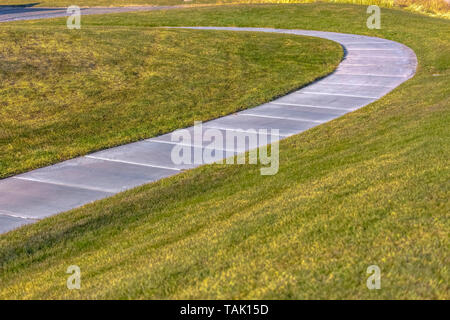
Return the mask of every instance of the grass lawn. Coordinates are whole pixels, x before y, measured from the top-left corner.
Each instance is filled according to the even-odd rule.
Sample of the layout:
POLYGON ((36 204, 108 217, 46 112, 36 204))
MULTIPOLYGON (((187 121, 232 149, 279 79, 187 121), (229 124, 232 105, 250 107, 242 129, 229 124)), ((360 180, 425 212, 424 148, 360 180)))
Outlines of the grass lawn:
MULTIPOLYGON (((450 18, 450 4, 444 0, 77 0, 76 4, 81 7, 91 7, 96 6, 100 7, 117 6, 170 5, 187 5, 192 6, 208 4, 216 4, 220 5, 224 4, 275 3, 308 3, 321 2, 342 3, 364 5, 377 5, 385 7, 393 7, 400 8, 433 16, 438 16, 450 18)), ((74 4, 72 0, 43 0, 33 5, 39 7, 66 7, 74 4)), ((30 4, 30 0, 3 0, 1 5, 25 5, 30 4)))
POLYGON ((0 178, 39 167, 107 147, 154 136, 192 125, 195 120, 208 120, 262 103, 331 72, 339 62, 343 54, 341 46, 333 42, 314 38, 268 34, 174 30, 134 27, 88 27, 79 32, 71 32, 63 26, 47 26, 2 24, 0 34, 0 178))
MULTIPOLYGON (((450 21, 411 14, 403 11, 382 9, 382 30, 369 30, 365 28, 366 7, 343 5, 314 4, 222 7, 83 18, 86 27, 126 26, 140 28, 163 25, 202 25, 295 28, 357 33, 387 38, 404 43, 414 49, 419 59, 418 74, 384 98, 364 108, 280 142, 280 170, 276 176, 260 176, 258 166, 205 166, 42 221, 0 236, 0 298, 268 298, 283 299, 426 298, 449 299, 449 165, 450 45, 450 21), (79 265, 82 275, 82 290, 67 290, 65 269, 70 265, 79 265), (381 268, 381 290, 368 290, 366 268, 374 263, 381 268)), ((62 24, 62 19, 16 24, 45 27, 62 24)))

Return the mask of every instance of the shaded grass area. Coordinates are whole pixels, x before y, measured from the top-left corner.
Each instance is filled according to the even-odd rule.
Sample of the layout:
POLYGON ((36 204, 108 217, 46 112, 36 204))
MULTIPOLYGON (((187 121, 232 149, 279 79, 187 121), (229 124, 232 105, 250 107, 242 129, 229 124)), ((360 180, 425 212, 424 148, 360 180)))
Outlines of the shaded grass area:
POLYGON ((164 24, 280 27, 349 32, 378 36, 402 42, 414 49, 419 58, 419 68, 416 76, 376 103, 283 141, 280 145, 280 172, 274 176, 260 176, 258 166, 206 166, 141 187, 0 236, 0 298, 273 298, 277 299, 336 298, 449 299, 449 162, 449 48, 449 22, 390 10, 383 11, 385 19, 382 30, 366 30, 363 16, 364 8, 349 6, 310 5, 306 6, 281 6, 221 8, 184 11, 106 16, 101 20, 90 18, 89 24, 145 26, 164 24), (66 289, 67 267, 74 264, 81 267, 83 288, 79 291, 66 289), (374 263, 381 268, 382 290, 368 290, 366 268, 374 263))
POLYGON ((139 27, 86 27, 79 31, 72 32, 63 27, 14 26, 4 24, 0 30, 0 159, 0 178, 67 159, 96 150, 157 135, 192 125, 195 120, 208 120, 262 103, 331 72, 342 58, 342 49, 336 43, 314 38, 265 34, 152 29, 139 27))
MULTIPOLYGON (((314 3, 321 2, 366 5, 376 5, 391 8, 393 7, 405 9, 412 12, 420 13, 435 16, 450 18, 450 2, 443 0, 78 0, 77 5, 82 7, 105 6, 118 6, 169 5, 188 5, 192 6, 204 4, 245 4, 268 3, 314 3)), ((32 6, 55 7, 66 7, 74 4, 72 0, 43 0, 32 6)), ((30 4, 30 1, 18 0, 4 0, 4 5, 13 4, 30 4)))

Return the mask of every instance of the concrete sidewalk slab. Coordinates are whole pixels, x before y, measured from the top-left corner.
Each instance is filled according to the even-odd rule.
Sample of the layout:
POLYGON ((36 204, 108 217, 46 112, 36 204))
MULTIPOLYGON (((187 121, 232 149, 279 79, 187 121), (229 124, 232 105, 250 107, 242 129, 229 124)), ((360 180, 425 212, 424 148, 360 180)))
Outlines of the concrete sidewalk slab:
POLYGON ((254 130, 258 131, 262 129, 270 130, 277 129, 279 130, 279 134, 283 136, 289 136, 306 130, 318 124, 310 121, 304 121, 289 119, 282 119, 270 117, 253 117, 241 113, 224 117, 204 123, 204 127, 209 128, 213 128, 229 130, 254 130))
POLYGON ((346 111, 329 109, 323 109, 306 107, 285 105, 278 105, 273 103, 269 103, 261 106, 246 110, 240 112, 240 114, 249 115, 255 115, 275 117, 280 117, 292 119, 297 120, 308 120, 313 122, 320 123, 328 121, 338 117, 346 113, 346 111))
POLYGON ((22 226, 28 224, 35 222, 35 220, 20 218, 6 215, 2 215, 0 212, 0 234, 4 233, 22 226))
POLYGON ((172 133, 167 134, 146 140, 160 143, 162 142, 174 145, 186 144, 190 146, 200 146, 203 148, 212 149, 218 149, 217 146, 211 145, 214 141, 208 140, 204 136, 208 130, 210 132, 212 131, 217 132, 222 137, 231 137, 236 140, 245 141, 244 145, 235 145, 233 149, 226 148, 226 141, 220 149, 225 150, 227 155, 243 152, 277 141, 286 136, 281 136, 277 138, 268 135, 263 144, 259 141, 259 134, 256 132, 247 131, 242 128, 235 130, 227 130, 222 128, 210 127, 205 127, 204 125, 202 133, 196 132, 193 126, 182 130, 187 132, 191 140, 178 143, 172 142, 172 133))
POLYGON ((377 96, 384 95, 391 91, 393 87, 376 86, 368 85, 354 85, 342 84, 324 83, 320 82, 307 87, 307 92, 311 92, 337 94, 351 95, 366 96, 377 96))
POLYGON ((307 92, 307 87, 301 90, 287 96, 281 98, 277 100, 277 102, 284 103, 288 103, 296 105, 305 106, 312 106, 334 108, 342 109, 346 110, 351 111, 368 104, 376 100, 377 99, 372 97, 346 96, 325 94, 307 93, 302 93, 305 91, 307 92))
POLYGON ((0 181, 0 211, 5 211, 10 212, 18 217, 32 219, 40 219, 57 213, 66 211, 83 205, 112 195, 112 193, 110 193, 75 187, 71 187, 58 184, 25 180, 21 178, 14 177, 6 179, 0 181))
POLYGON ((153 167, 103 160, 87 157, 82 157, 60 163, 53 166, 39 169, 17 176, 19 178, 63 185, 111 193, 116 193, 147 183, 158 180, 169 175, 177 173, 177 171, 153 167))
MULTIPOLYGON (((171 159, 171 153, 174 145, 156 143, 149 141, 141 141, 139 142, 133 143, 109 149, 91 154, 89 157, 106 160, 110 160, 119 162, 151 167, 156 168, 174 171, 179 171, 193 168, 193 165, 182 164, 180 165, 173 163, 171 159)), ((202 149, 198 147, 191 147, 191 154, 195 153, 195 149, 202 149)))

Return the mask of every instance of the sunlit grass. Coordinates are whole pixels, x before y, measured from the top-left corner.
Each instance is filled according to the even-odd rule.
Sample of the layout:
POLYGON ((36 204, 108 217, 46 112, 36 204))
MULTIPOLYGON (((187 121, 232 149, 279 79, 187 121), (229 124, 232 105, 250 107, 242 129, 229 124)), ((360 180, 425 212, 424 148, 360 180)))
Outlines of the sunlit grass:
POLYGON ((414 12, 418 12, 431 15, 433 16, 437 16, 446 18, 450 18, 450 1, 440 0, 396 0, 395 4, 410 11, 414 12))
MULTIPOLYGON (((205 166, 39 222, 0 237, 0 298, 151 298, 174 299, 190 298, 347 299, 449 299, 449 183, 450 133, 448 129, 450 100, 449 21, 416 15, 404 11, 383 9, 383 29, 369 31, 365 25, 365 8, 346 5, 313 4, 307 6, 299 5, 231 7, 90 17, 84 20, 88 25, 121 26, 192 25, 244 26, 310 29, 354 33, 387 38, 404 43, 416 51, 419 61, 418 74, 392 93, 367 107, 283 141, 280 146, 280 172, 273 176, 261 176, 258 166, 205 166), (80 266, 82 274, 82 290, 67 290, 65 269, 72 264, 80 266), (381 290, 368 290, 366 268, 374 263, 381 268, 381 290)), ((35 23, 50 26, 60 23, 56 20, 35 23)))
POLYGON ((57 162, 96 150, 154 136, 192 125, 195 120, 208 120, 262 103, 332 71, 342 57, 342 49, 334 42, 303 37, 215 32, 124 27, 84 27, 79 31, 69 30, 64 26, 41 27, 2 25, 0 31, 0 162, 0 178, 57 162))

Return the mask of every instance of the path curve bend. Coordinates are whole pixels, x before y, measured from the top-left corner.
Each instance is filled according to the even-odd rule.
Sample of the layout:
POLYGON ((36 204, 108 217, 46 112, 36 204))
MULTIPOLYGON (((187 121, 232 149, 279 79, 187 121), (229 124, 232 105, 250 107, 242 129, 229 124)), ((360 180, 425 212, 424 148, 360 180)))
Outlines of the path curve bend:
MULTIPOLYGON (((379 99, 414 75, 417 67, 417 58, 413 51, 404 45, 390 40, 366 36, 340 33, 316 31, 262 28, 214 27, 182 27, 188 29, 266 32, 310 36, 328 39, 339 43, 344 49, 346 54, 344 59, 333 73, 322 79, 298 90, 275 100, 253 108, 204 123, 203 128, 213 128, 222 132, 224 136, 231 131, 235 135, 247 135, 244 130, 253 129, 279 129, 281 139, 299 133, 369 104, 379 99)), ((171 150, 180 143, 172 142, 171 133, 160 136, 112 148, 28 172, 23 174, 0 180, 0 234, 21 226, 113 195, 122 191, 176 174, 183 170, 196 167, 202 164, 174 164, 171 159, 171 150)), ((194 153, 204 151, 207 143, 197 146, 194 141, 187 145, 194 153)), ((237 152, 242 152, 263 145, 258 141, 256 145, 248 144, 241 150, 231 150, 237 152)), ((224 149, 216 149, 224 158, 228 155, 224 149)), ((194 131, 192 127, 186 130, 194 131)))

